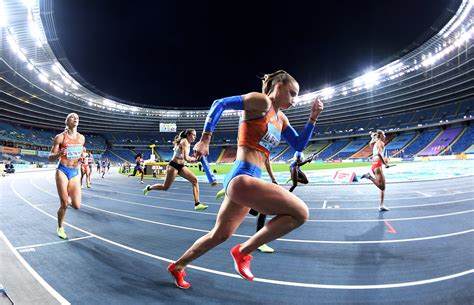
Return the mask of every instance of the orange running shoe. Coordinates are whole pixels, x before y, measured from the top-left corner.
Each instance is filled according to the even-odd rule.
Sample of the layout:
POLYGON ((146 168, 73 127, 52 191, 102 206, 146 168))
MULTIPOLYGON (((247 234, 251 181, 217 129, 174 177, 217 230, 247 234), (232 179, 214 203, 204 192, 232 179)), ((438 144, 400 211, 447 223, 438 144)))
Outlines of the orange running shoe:
POLYGON ((172 275, 175 280, 175 284, 178 288, 183 289, 187 289, 191 287, 191 285, 183 279, 186 275, 187 274, 183 271, 180 271, 176 270, 175 265, 175 263, 171 263, 167 268, 168 272, 172 275))
POLYGON ((231 249, 230 253, 234 261, 234 267, 236 271, 241 277, 250 281, 254 280, 254 276, 250 270, 250 262, 253 258, 253 256, 249 254, 242 254, 239 249, 240 248, 240 244, 238 244, 231 249))

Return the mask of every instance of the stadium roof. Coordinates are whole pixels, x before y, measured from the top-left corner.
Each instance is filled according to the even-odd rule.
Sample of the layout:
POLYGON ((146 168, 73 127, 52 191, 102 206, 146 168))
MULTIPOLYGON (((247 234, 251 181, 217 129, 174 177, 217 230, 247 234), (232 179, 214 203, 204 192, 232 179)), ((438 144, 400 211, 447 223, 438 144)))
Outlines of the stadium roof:
MULTIPOLYGON (((175 108, 156 108, 124 103, 106 98, 84 86, 85 82, 68 64, 67 58, 55 55, 52 48, 57 42, 51 9, 51 0, 36 1, 2 0, 0 4, 1 38, 2 42, 0 68, 1 108, 0 119, 31 125, 55 128, 62 126, 66 114, 73 111, 81 116, 81 128, 90 131, 157 131, 159 122, 177 122, 179 128, 201 127, 208 110, 175 108)), ((402 56, 388 63, 345 82, 299 96, 297 107, 285 111, 294 126, 303 125, 307 119, 309 103, 315 96, 323 99, 326 105, 319 124, 334 123, 368 117, 382 116, 472 98, 474 94, 472 43, 474 28, 473 0, 464 0, 460 6, 449 10, 450 16, 440 28, 432 30, 432 37, 412 51, 401 50, 402 56)), ((233 130, 239 113, 230 111, 225 113, 219 125, 222 130, 233 130)))

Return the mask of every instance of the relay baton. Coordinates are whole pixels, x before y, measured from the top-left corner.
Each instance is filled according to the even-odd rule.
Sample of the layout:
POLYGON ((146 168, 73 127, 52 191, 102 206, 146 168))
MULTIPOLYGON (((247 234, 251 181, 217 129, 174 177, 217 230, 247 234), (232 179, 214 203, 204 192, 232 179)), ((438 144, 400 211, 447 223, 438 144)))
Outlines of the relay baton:
POLYGON ((216 179, 212 172, 211 172, 209 164, 207 160, 207 157, 203 156, 202 156, 200 160, 208 180, 212 187, 213 186, 217 185, 216 179))

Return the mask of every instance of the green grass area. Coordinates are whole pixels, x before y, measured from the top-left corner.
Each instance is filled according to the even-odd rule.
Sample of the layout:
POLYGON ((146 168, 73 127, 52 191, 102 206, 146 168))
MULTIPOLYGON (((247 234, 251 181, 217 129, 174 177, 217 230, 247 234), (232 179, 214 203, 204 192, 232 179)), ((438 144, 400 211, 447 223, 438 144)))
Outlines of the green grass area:
MULTIPOLYGON (((370 162, 355 162, 351 163, 313 163, 305 164, 302 168, 303 171, 310 170, 339 169, 340 168, 368 167, 369 167, 373 164, 370 162)), ((229 172, 233 164, 223 164, 219 165, 211 165, 211 170, 216 169, 217 174, 225 174, 229 172)), ((289 171, 289 164, 272 163, 272 168, 274 172, 285 172, 289 171)), ((188 166, 195 175, 205 175, 205 173, 199 170, 197 162, 196 164, 189 164, 188 166)), ((153 175, 145 175, 145 177, 150 177, 153 175)))
MULTIPOLYGON (((372 162, 355 162, 353 163, 310 163, 302 166, 302 170, 312 170, 335 169, 341 168, 362 167, 370 167, 372 162)), ((221 165, 211 165, 212 170, 216 169, 217 174, 224 174, 228 173, 232 166, 232 164, 223 164, 221 165)), ((285 172, 289 171, 289 164, 282 164, 276 163, 271 165, 274 172, 285 172)), ((193 164, 188 167, 197 175, 204 175, 204 172, 199 172, 198 165, 193 164)))

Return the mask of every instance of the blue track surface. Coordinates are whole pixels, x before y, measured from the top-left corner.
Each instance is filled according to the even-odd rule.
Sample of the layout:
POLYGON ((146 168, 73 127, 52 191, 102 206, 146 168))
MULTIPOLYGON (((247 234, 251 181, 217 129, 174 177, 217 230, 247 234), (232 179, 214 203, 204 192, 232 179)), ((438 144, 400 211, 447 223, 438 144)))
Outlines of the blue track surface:
POLYGON ((81 210, 68 209, 66 216, 68 241, 59 240, 55 234, 58 200, 54 183, 54 171, 12 175, 1 179, 0 228, 26 261, 58 292, 72 304, 450 304, 472 304, 474 300, 473 284, 474 276, 474 219, 474 177, 466 177, 425 182, 387 184, 386 203, 392 210, 383 214, 377 211, 379 191, 373 185, 363 184, 320 186, 298 186, 294 192, 310 206, 310 220, 299 229, 270 244, 277 251, 273 254, 253 253, 252 270, 256 277, 254 282, 244 281, 236 274, 228 251, 234 245, 243 241, 255 231, 255 218, 250 214, 232 238, 195 261, 186 271, 193 288, 186 291, 177 289, 165 269, 169 262, 176 259, 198 238, 213 227, 220 202, 213 197, 220 188, 201 184, 201 201, 210 205, 208 211, 194 212, 190 183, 176 182, 168 192, 152 192, 147 198, 141 194, 143 186, 136 178, 110 174, 104 179, 94 176, 92 188, 84 190, 81 210))

